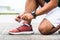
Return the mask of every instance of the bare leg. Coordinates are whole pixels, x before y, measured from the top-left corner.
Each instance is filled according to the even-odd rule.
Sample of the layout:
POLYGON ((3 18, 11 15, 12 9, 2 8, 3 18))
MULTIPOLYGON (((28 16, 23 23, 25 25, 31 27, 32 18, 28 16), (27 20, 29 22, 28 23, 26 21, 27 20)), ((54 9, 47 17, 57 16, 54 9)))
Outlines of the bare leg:
MULTIPOLYGON (((27 0, 25 8, 25 13, 30 13, 34 10, 38 8, 39 4, 42 8, 44 6, 45 2, 44 0, 27 0)), ((27 20, 24 22, 29 23, 31 22, 31 20, 27 20)))
POLYGON ((41 34, 46 35, 52 34, 58 30, 59 28, 60 30, 60 25, 57 27, 55 27, 46 19, 45 18, 39 26, 39 28, 38 28, 41 33, 41 34))
POLYGON ((38 5, 37 0, 27 0, 26 2, 25 9, 25 13, 31 13, 33 10, 37 9, 38 5))
POLYGON ((45 2, 44 0, 27 0, 26 2, 25 9, 25 13, 29 13, 30 11, 30 13, 34 10, 38 8, 39 4, 40 6, 44 6, 45 2))
MULTIPOLYGON (((37 0, 27 0, 26 3, 25 8, 25 12, 23 13, 30 13, 34 10, 38 8, 39 4, 38 6, 37 0)), ((26 23, 30 24, 31 20, 25 20, 25 24, 26 23)))
MULTIPOLYGON (((60 24, 58 27, 54 27, 47 19, 44 19, 41 24, 40 23, 38 30, 39 28, 39 31, 43 34, 47 34, 45 35, 51 34, 55 32, 59 29, 60 29, 60 24)), ((40 4, 42 8, 43 7, 45 2, 44 0, 38 0, 39 6, 40 4)))

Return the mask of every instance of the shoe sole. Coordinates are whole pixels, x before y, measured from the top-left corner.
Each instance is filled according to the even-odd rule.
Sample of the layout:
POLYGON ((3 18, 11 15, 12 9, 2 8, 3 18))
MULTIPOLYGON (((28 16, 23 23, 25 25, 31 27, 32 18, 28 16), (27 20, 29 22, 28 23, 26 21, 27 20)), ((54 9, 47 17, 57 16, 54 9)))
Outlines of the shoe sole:
POLYGON ((8 34, 13 35, 25 34, 34 34, 34 32, 32 31, 28 31, 30 32, 17 32, 19 33, 8 32, 8 34))

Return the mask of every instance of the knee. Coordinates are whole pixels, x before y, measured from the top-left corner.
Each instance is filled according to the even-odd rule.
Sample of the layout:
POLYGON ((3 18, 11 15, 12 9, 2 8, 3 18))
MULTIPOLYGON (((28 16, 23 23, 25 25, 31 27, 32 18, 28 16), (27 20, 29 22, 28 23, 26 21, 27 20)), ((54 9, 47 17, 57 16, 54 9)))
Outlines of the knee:
POLYGON ((44 35, 48 35, 46 28, 42 28, 42 27, 41 25, 38 29, 41 34, 44 35))

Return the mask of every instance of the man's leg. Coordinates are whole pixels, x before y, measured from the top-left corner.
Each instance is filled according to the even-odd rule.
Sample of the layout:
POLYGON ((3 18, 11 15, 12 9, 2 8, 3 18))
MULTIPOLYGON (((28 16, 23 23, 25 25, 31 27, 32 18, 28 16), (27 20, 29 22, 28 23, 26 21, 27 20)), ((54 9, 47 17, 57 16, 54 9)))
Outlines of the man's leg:
MULTIPOLYGON (((31 20, 23 20, 25 21, 21 24, 24 24, 19 27, 14 29, 13 29, 9 31, 9 34, 29 34, 33 33, 33 30, 31 24, 30 26, 31 20)), ((35 0, 27 0, 26 3, 25 12, 24 13, 30 13, 36 9, 37 9, 38 5, 37 6, 37 1, 35 0)), ((18 17, 18 21, 20 18, 21 17, 18 17)), ((23 15, 24 15, 25 14, 23 14, 23 15)))
MULTIPOLYGON (((34 10, 38 8, 39 4, 42 8, 44 6, 45 2, 44 0, 27 0, 26 3, 25 9, 25 13, 29 13, 30 11, 30 13, 34 10)), ((25 22, 29 24, 31 21, 32 20, 26 20, 25 22)))
MULTIPOLYGON (((38 4, 37 0, 27 0, 26 3, 25 8, 25 12, 23 13, 30 13, 38 8, 39 4, 38 4)), ((25 20, 25 23, 30 24, 31 20, 25 20)))
POLYGON ((37 9, 38 5, 39 7, 37 0, 27 0, 26 2, 25 9, 25 13, 31 13, 33 10, 37 9))
POLYGON ((52 34, 58 30, 59 28, 60 30, 60 25, 56 27, 55 27, 46 19, 44 19, 39 26, 38 30, 42 33, 40 34, 47 35, 52 34))

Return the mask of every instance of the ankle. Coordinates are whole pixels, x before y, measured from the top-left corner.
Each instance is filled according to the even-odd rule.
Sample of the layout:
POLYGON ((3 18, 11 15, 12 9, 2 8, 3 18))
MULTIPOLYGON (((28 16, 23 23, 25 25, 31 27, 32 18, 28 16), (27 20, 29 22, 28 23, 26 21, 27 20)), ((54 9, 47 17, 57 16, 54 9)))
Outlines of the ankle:
POLYGON ((24 23, 29 24, 32 22, 30 21, 28 21, 24 20, 24 23))

